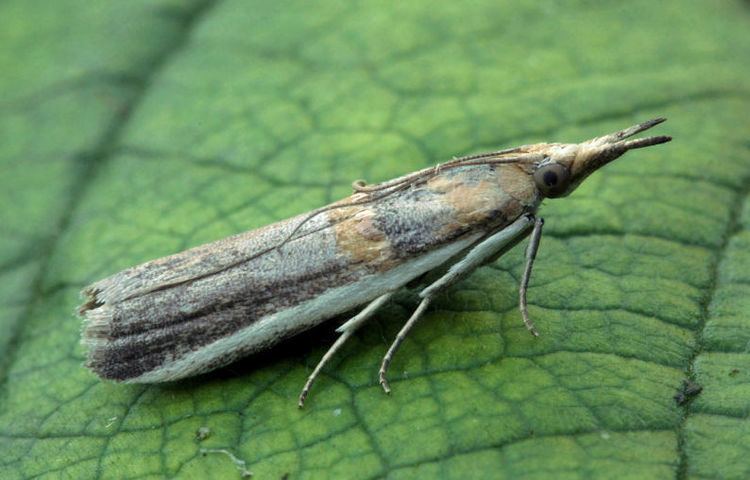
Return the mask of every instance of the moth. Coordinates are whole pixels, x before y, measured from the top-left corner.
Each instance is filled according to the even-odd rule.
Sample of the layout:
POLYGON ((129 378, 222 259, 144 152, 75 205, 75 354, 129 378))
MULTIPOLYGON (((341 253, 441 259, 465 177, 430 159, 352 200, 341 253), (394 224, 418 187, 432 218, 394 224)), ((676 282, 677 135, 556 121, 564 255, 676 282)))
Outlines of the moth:
POLYGON ((542 232, 543 220, 535 215, 543 199, 568 196, 588 175, 629 151, 668 142, 672 137, 630 138, 666 120, 658 118, 578 144, 540 143, 459 158, 377 184, 355 181, 351 196, 308 213, 127 269, 84 288, 79 313, 85 319, 81 342, 88 348, 87 366, 103 379, 132 383, 169 382, 213 370, 311 328, 330 318, 363 306, 360 312, 337 328, 340 335, 309 376, 297 402, 301 408, 316 377, 329 359, 397 290, 439 271, 440 276, 418 292, 421 300, 385 354, 379 372, 379 381, 386 393, 390 392, 386 373, 396 350, 436 296, 481 266, 495 259, 530 235, 519 291, 519 308, 526 329, 538 336, 527 310, 526 293, 542 232))

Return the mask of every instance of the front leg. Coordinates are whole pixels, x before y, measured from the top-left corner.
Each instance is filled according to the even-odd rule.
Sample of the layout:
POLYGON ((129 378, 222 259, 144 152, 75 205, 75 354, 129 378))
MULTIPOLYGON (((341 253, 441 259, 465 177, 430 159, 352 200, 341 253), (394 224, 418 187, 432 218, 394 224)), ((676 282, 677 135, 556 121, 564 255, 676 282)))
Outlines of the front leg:
MULTIPOLYGON (((386 393, 390 393, 390 388, 386 376, 388 368, 395 353, 411 329, 420 318, 433 298, 439 293, 457 282, 494 257, 506 247, 517 242, 529 233, 529 229, 534 225, 534 232, 538 231, 535 224, 542 222, 536 220, 533 215, 529 214, 520 217, 511 224, 477 244, 459 261, 453 265, 444 275, 420 292, 421 301, 417 308, 400 331, 384 357, 379 372, 379 380, 386 393)), ((524 277, 527 285, 531 269, 527 264, 524 277)), ((525 303, 525 287, 521 300, 525 303)), ((534 256, 536 252, 536 246, 533 250, 534 256)), ((538 248, 538 237, 535 244, 538 248)), ((527 251, 527 263, 529 257, 527 251)), ((541 233, 541 226, 538 235, 541 233)))
POLYGON ((524 323, 533 336, 538 337, 539 334, 528 314, 526 294, 531 274, 533 263, 537 254, 541 237, 544 220, 541 218, 536 218, 533 229, 525 255, 526 261, 519 289, 519 308, 521 312, 524 323))

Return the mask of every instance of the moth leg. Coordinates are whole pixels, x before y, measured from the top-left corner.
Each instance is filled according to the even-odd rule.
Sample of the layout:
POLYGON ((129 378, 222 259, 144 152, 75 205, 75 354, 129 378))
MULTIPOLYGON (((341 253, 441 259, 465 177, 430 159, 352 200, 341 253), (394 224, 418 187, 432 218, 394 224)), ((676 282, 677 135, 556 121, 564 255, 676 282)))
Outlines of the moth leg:
POLYGON ((537 254, 541 237, 544 220, 538 217, 535 221, 525 256, 526 260, 525 266, 519 288, 519 308, 522 315, 523 321, 526 327, 534 337, 538 337, 539 334, 529 316, 527 306, 527 290, 530 279, 533 263, 537 254))
POLYGON ((390 394, 390 388, 386 376, 387 371, 395 353, 406 336, 419 319, 431 301, 437 294, 471 273, 477 268, 503 251, 506 247, 513 245, 529 233, 529 229, 535 222, 535 218, 530 214, 519 217, 516 221, 477 244, 459 261, 450 267, 447 273, 420 292, 421 302, 401 330, 383 358, 379 373, 379 381, 385 392, 390 394))
POLYGON ((377 298, 369 304, 358 314, 340 326, 336 331, 342 333, 339 337, 324 355, 308 378, 303 388, 299 397, 298 404, 299 408, 303 407, 306 398, 316 378, 324 366, 352 335, 385 303, 391 298, 394 292, 389 292, 377 298))

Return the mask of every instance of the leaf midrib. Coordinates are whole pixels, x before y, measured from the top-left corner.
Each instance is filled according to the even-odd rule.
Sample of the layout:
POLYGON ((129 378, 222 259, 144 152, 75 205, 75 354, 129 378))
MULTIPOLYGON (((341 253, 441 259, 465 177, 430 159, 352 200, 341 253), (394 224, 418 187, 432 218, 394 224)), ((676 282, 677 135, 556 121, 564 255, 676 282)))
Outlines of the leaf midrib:
MULTIPOLYGON (((705 295, 700 304, 699 322, 695 329, 695 338, 694 347, 686 366, 686 378, 696 381, 695 364, 697 358, 704 350, 703 333, 710 316, 710 308, 718 289, 722 263, 725 259, 726 253, 732 238, 742 231, 741 224, 742 208, 746 199, 750 193, 750 176, 743 179, 741 187, 736 189, 731 202, 728 221, 725 230, 722 235, 722 241, 716 250, 710 269, 709 283, 705 295)), ((677 426, 679 463, 676 476, 676 480, 684 480, 688 478, 689 460, 686 449, 686 425, 692 411, 690 407, 692 402, 688 401, 682 408, 683 412, 681 423, 677 426)))
POLYGON ((50 235, 28 250, 35 252, 39 265, 29 288, 31 292, 27 308, 19 316, 19 320, 12 325, 13 331, 9 336, 8 348, 0 361, 0 399, 6 395, 8 371, 15 358, 24 325, 28 325, 36 305, 44 295, 43 286, 59 240, 74 218, 79 205, 101 170, 111 159, 122 134, 125 130, 134 112, 145 98, 153 81, 174 56, 178 54, 189 42, 190 35, 196 25, 218 2, 214 0, 203 0, 184 15, 174 16, 181 27, 171 42, 163 42, 161 51, 156 51, 141 74, 128 76, 131 91, 129 100, 123 103, 123 108, 113 116, 111 122, 103 131, 98 141, 91 149, 74 155, 76 172, 74 177, 78 179, 60 210, 62 213, 56 223, 55 234, 50 235))
MULTIPOLYGON (((12 365, 24 325, 28 325, 36 305, 44 294, 42 288, 61 235, 67 230, 89 188, 97 179, 102 168, 111 161, 133 114, 144 100, 153 81, 170 61, 189 43, 190 35, 196 26, 218 2, 214 0, 206 0, 196 5, 186 16, 178 18, 182 26, 178 33, 155 54, 146 71, 132 79, 130 97, 119 114, 113 117, 109 126, 105 128, 98 142, 90 151, 79 153, 75 164, 77 183, 68 196, 57 222, 56 234, 40 241, 34 251, 38 253, 38 269, 31 286, 31 297, 28 306, 14 325, 8 350, 0 366, 0 397, 4 396, 7 385, 8 367, 12 365)), ((750 192, 750 179, 745 179, 741 188, 734 190, 729 219, 720 245, 714 251, 709 285, 700 307, 700 321, 695 330, 696 343, 686 367, 686 375, 693 378, 695 360, 703 350, 703 331, 709 316, 709 309, 717 290, 720 272, 730 240, 739 230, 743 202, 750 192)), ((688 404, 684 407, 684 413, 681 424, 677 427, 679 456, 680 460, 677 472, 677 479, 687 478, 688 460, 685 448, 685 424, 691 412, 688 404)), ((614 112, 578 122, 582 125, 593 124, 628 115, 631 112, 614 112)), ((716 92, 709 91, 679 100, 688 102, 716 96, 716 92)), ((670 100, 662 103, 637 106, 637 110, 672 105, 670 100)), ((541 131, 530 133, 540 136, 551 132, 541 131)), ((105 458, 106 444, 98 458, 105 458)), ((375 450, 382 461, 382 453, 374 446, 375 450)), ((486 446, 482 450, 494 448, 499 446, 486 446)), ((103 473, 100 463, 97 474, 103 473)), ((428 463, 431 459, 426 459, 418 463, 428 463)), ((457 454, 466 452, 452 452, 457 454)))

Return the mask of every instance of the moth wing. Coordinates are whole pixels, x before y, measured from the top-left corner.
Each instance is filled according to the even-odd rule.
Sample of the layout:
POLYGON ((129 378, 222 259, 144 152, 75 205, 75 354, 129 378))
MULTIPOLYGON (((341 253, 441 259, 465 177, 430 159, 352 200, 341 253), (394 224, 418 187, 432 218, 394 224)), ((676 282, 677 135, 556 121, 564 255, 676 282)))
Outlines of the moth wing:
MULTIPOLYGON (((156 259, 124 270, 92 284, 81 290, 85 301, 79 308, 79 313, 83 314, 106 303, 114 303, 146 294, 152 291, 163 289, 217 274, 247 262, 257 257, 270 254, 304 221, 308 218, 309 214, 304 214, 256 229, 192 248, 172 255, 156 259)), ((311 219, 294 237, 299 238, 330 227, 336 223, 322 216, 311 219)))

